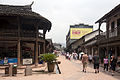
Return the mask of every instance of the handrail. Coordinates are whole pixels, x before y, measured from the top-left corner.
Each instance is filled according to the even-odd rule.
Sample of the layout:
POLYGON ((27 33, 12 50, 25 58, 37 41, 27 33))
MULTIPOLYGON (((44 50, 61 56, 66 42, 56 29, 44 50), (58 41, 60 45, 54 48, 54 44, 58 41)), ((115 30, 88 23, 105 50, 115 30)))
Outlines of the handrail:
MULTIPOLYGON (((0 30, 0 37, 18 37, 18 31, 16 30, 0 30)), ((36 35, 35 31, 21 30, 20 32, 20 36, 23 37, 34 37, 35 39, 36 35)), ((43 34, 39 32, 38 35, 39 38, 42 38, 43 36, 43 34)))
MULTIPOLYGON (((120 28, 120 27, 116 27, 116 28, 109 30, 108 29, 109 35, 108 34, 109 38, 117 36, 119 36, 120 28)), ((100 35, 107 37, 107 31, 100 33, 100 35)), ((103 38, 104 38, 104 37, 103 36, 103 38)))

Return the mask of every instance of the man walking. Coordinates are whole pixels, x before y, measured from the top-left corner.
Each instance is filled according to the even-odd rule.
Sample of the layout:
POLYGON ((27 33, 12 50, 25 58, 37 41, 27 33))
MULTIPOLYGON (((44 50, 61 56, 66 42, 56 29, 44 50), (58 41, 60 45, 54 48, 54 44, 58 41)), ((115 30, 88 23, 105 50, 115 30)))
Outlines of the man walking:
POLYGON ((83 72, 87 73, 86 72, 86 70, 88 61, 88 57, 86 53, 84 54, 83 54, 82 58, 83 68, 83 72))
POLYGON ((99 64, 100 62, 99 57, 97 51, 96 51, 94 56, 93 57, 93 61, 94 65, 95 73, 99 73, 99 64))

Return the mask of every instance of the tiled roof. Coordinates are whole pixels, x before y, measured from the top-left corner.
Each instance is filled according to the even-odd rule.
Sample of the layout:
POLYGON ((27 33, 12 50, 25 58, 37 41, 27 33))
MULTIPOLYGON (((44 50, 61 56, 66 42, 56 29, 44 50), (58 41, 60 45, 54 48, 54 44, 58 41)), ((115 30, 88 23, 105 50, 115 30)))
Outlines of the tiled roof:
POLYGON ((40 24, 41 28, 43 26, 45 28, 45 25, 47 29, 45 30, 49 30, 48 31, 51 29, 51 25, 52 25, 50 21, 47 19, 43 17, 39 14, 35 12, 32 11, 31 5, 20 6, 10 5, 4 5, 0 4, 0 16, 27 16, 31 18, 38 19, 41 23, 40 24))

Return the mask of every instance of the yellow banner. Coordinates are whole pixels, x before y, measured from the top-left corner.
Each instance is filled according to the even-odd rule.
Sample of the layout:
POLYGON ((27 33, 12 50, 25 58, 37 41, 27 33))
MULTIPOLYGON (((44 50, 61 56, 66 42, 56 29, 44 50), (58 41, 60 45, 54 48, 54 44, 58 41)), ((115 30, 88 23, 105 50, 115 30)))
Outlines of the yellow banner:
POLYGON ((78 39, 87 34, 91 32, 92 32, 93 28, 71 28, 70 31, 70 39, 78 39))

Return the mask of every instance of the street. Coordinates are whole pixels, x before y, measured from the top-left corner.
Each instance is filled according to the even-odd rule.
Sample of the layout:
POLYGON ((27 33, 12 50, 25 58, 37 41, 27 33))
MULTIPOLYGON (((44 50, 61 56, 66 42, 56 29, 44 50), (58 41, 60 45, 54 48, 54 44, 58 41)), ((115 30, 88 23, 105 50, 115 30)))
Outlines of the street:
POLYGON ((37 79, 42 80, 120 80, 120 75, 119 73, 115 73, 115 75, 113 76, 111 76, 110 72, 104 72, 101 67, 100 72, 101 73, 96 74, 95 75, 94 70, 92 66, 93 65, 88 65, 87 70, 87 72, 85 73, 82 72, 82 65, 81 61, 77 60, 73 61, 75 60, 70 60, 72 61, 65 59, 65 57, 63 56, 59 56, 58 60, 61 61, 61 65, 60 63, 59 65, 61 72, 61 74, 56 74, 56 69, 54 73, 40 72, 39 73, 39 69, 41 70, 42 69, 46 69, 47 72, 47 69, 46 68, 37 68, 33 69, 33 74, 30 76, 24 76, 24 70, 20 69, 22 70, 17 70, 22 72, 20 73, 19 71, 18 74, 16 76, 10 77, 6 77, 2 76, 3 72, 2 74, 3 71, 1 69, 0 74, 0 80, 39 80, 37 79), (37 71, 38 69, 38 73, 37 71))

